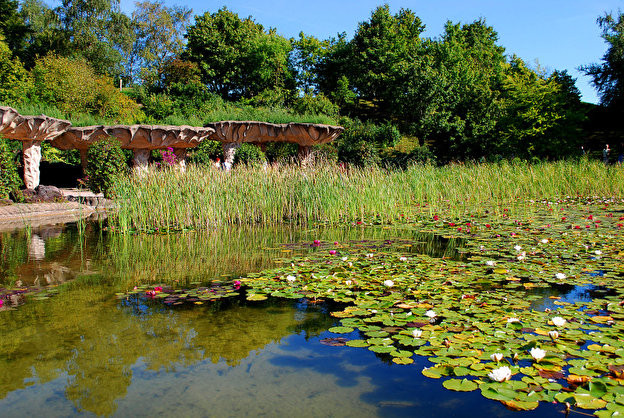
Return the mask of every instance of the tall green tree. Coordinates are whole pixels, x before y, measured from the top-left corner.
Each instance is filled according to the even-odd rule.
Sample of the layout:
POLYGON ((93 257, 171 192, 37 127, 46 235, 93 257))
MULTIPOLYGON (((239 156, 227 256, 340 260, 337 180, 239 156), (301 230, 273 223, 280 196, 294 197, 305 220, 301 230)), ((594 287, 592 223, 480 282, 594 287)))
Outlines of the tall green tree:
POLYGON ((612 108, 624 109, 624 14, 620 12, 615 17, 612 13, 608 13, 598 18, 597 22, 602 30, 602 37, 608 45, 608 48, 602 59, 602 63, 596 63, 586 66, 580 68, 593 79, 593 83, 599 92, 602 104, 612 108))
POLYGON ((514 155, 520 157, 557 158, 576 153, 580 146, 580 127, 584 117, 580 99, 580 93, 567 73, 556 72, 550 75, 540 69, 532 70, 519 58, 514 56, 507 65, 502 84, 502 114, 497 126, 498 130, 496 151, 504 155, 514 155))
POLYGON ((505 60, 504 49, 497 44, 497 33, 481 19, 469 24, 461 25, 447 22, 444 33, 439 40, 427 43, 425 65, 420 64, 411 75, 407 91, 409 95, 408 107, 403 108, 403 116, 407 119, 410 106, 416 106, 419 119, 414 121, 417 132, 422 139, 432 144, 437 156, 444 160, 459 158, 479 158, 489 153, 493 145, 495 125, 500 113, 499 91, 505 60))
POLYGON ((290 41, 293 48, 290 58, 292 67, 296 72, 296 77, 298 86, 304 93, 318 92, 318 69, 319 65, 329 50, 330 44, 330 40, 320 40, 312 36, 300 32, 298 39, 292 38, 290 41))
POLYGON ((28 31, 28 27, 24 21, 23 17, 19 12, 19 5, 17 0, 0 0, 0 35, 4 37, 6 43, 9 49, 15 53, 23 49, 26 36, 28 31))
POLYGON ((123 52, 129 51, 134 43, 134 35, 131 19, 120 11, 120 0, 62 0, 61 5, 55 9, 67 38, 69 50, 60 52, 70 55, 83 56, 93 67, 97 73, 118 76, 123 73, 123 52))
POLYGON ((187 43, 184 58, 197 63, 202 71, 202 80, 211 90, 226 99, 250 98, 268 89, 290 88, 293 79, 288 60, 288 56, 292 48, 289 41, 276 33, 273 29, 265 31, 262 25, 255 22, 250 18, 241 19, 238 15, 224 7, 214 14, 208 12, 196 18, 195 24, 189 27, 187 34, 187 43))
POLYGON ((185 41, 184 35, 192 14, 192 10, 182 6, 166 7, 162 1, 140 1, 135 3, 135 9, 131 16, 135 32, 135 41, 131 52, 127 58, 127 66, 126 71, 129 78, 135 80, 151 81, 156 77, 161 66, 165 63, 170 62, 182 53, 185 41))

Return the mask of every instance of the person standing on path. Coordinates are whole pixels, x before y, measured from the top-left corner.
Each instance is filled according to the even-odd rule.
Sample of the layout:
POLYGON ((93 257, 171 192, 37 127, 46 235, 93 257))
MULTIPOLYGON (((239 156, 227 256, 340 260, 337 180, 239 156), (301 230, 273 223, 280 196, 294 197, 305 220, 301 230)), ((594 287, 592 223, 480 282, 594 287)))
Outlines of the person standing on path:
POLYGON ((611 150, 609 147, 609 144, 606 144, 605 148, 603 150, 603 162, 606 164, 608 164, 609 160, 609 154, 611 150))

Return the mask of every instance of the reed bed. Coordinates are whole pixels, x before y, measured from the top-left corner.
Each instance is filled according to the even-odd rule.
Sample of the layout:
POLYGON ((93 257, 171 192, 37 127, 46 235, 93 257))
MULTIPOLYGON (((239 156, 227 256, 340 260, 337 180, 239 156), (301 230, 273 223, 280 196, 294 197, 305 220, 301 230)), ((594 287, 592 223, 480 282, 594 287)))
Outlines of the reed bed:
POLYGON ((145 177, 133 176, 119 179, 116 184, 117 208, 111 216, 111 225, 121 231, 189 228, 198 229, 237 224, 275 224, 286 223, 307 224, 319 222, 335 223, 374 220, 384 223, 417 213, 442 211, 451 216, 484 207, 494 210, 503 206, 535 200, 599 196, 604 197, 624 197, 624 169, 618 166, 606 166, 598 162, 584 161, 562 161, 542 164, 458 164, 439 167, 428 165, 415 165, 402 172, 375 167, 340 170, 333 164, 321 164, 304 169, 294 164, 267 167, 243 166, 228 172, 192 165, 183 173, 173 170, 152 170, 145 177))

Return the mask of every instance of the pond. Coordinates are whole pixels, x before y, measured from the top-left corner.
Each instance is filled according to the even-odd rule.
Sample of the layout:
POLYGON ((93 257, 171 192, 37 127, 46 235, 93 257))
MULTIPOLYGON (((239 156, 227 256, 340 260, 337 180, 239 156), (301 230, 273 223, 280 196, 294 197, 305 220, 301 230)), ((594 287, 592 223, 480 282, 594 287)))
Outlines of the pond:
MULTIPOLYGON (((373 269, 381 282, 393 276, 392 290, 381 292, 376 301, 393 296, 406 272, 387 260, 402 258, 412 272, 427 274, 430 286, 440 289, 462 274, 461 268, 475 268, 482 277, 455 287, 463 299, 500 298, 502 290, 527 302, 518 312, 537 313, 560 309, 565 304, 593 303, 601 298, 622 299, 618 289, 594 281, 614 273, 611 263, 584 269, 582 281, 534 286, 530 267, 513 272, 508 263, 516 262, 517 250, 503 251, 505 237, 492 235, 488 245, 475 233, 458 233, 455 224, 426 222, 418 225, 357 225, 341 228, 231 228, 224 230, 165 235, 109 235, 96 224, 35 229, 0 234, 0 290, 5 304, 0 309, 0 410, 3 416, 146 415, 219 416, 249 415, 268 416, 473 416, 518 416, 512 405, 484 398, 479 391, 450 391, 441 384, 448 377, 473 376, 466 372, 443 370, 444 361, 461 358, 441 343, 463 338, 456 318, 449 328, 456 335, 442 334, 438 346, 434 335, 453 315, 453 309, 434 304, 435 294, 426 299, 439 312, 430 325, 417 318, 401 321, 395 302, 389 304, 395 322, 382 329, 382 312, 351 315, 355 296, 349 293, 320 298, 320 289, 311 289, 312 277, 320 284, 341 279, 342 268, 373 269), (414 344, 411 364, 397 364, 398 354, 370 348, 389 346, 376 335, 401 340, 414 326, 431 335, 428 345, 414 344), (493 248, 499 248, 495 267, 484 263, 495 256, 493 248), (427 352, 426 348, 440 346, 449 352, 427 352)), ((566 410, 564 403, 541 402, 538 408, 522 415, 554 416, 566 410)), ((502 223, 519 232, 528 227, 506 219, 502 223)), ((361 297, 378 291, 360 284, 361 297)), ((513 365, 519 370, 529 368, 526 358, 513 365)), ((596 234, 572 241, 598 242, 596 234)), ((562 258, 570 249, 563 245, 555 256, 562 258)), ((619 323, 618 312, 601 313, 619 323)), ((620 353, 612 353, 613 364, 622 364, 620 353)), ((342 291, 341 285, 334 285, 325 295, 342 291)), ((532 336, 539 337, 537 326, 530 324, 532 336)), ((557 238, 566 241, 567 235, 557 229, 557 238)), ((600 246, 606 254, 615 242, 600 246)), ((490 352, 484 348, 482 356, 489 362, 490 352)), ((550 381, 562 383, 560 376, 552 375, 550 381)), ((487 309, 474 315, 495 315, 487 309)), ((576 268, 571 265, 565 274, 573 275, 576 268)), ((353 280, 365 281, 354 271, 353 280)), ((483 372, 477 379, 488 381, 483 372)), ((482 340, 472 344, 482 348, 482 340)))

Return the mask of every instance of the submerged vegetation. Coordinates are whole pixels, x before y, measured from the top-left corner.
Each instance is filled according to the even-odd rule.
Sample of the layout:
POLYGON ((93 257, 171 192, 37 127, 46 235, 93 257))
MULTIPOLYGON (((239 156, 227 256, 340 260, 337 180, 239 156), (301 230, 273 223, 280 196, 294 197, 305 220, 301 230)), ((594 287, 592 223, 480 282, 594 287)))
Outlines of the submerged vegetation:
POLYGON ((396 222, 410 216, 444 210, 457 216, 478 207, 488 207, 494 211, 500 211, 501 206, 542 199, 563 198, 567 196, 624 196, 624 179, 621 175, 621 168, 583 160, 576 162, 566 161, 536 164, 457 164, 438 167, 431 165, 414 165, 403 171, 388 170, 376 167, 342 169, 330 164, 320 164, 306 169, 296 165, 274 166, 243 166, 229 172, 191 165, 185 174, 171 169, 155 171, 144 177, 127 177, 118 179, 115 189, 117 209, 111 216, 111 224, 118 232, 197 229, 236 224, 276 224, 283 223, 310 224, 322 222, 353 222, 373 219, 378 223, 396 222))

